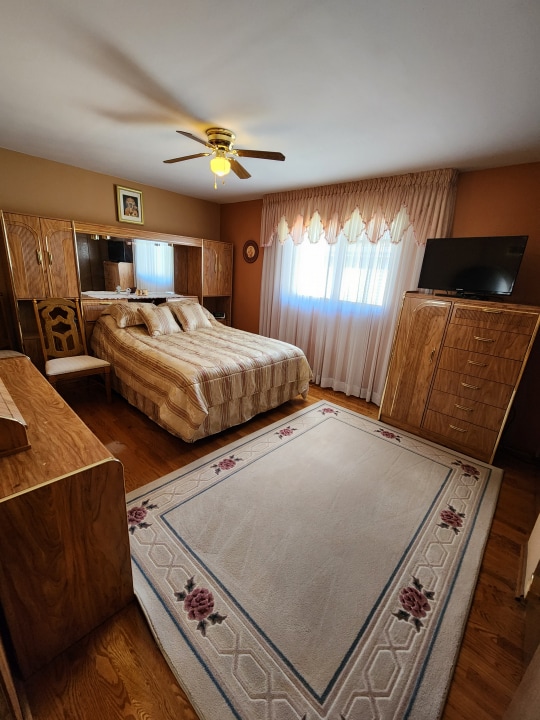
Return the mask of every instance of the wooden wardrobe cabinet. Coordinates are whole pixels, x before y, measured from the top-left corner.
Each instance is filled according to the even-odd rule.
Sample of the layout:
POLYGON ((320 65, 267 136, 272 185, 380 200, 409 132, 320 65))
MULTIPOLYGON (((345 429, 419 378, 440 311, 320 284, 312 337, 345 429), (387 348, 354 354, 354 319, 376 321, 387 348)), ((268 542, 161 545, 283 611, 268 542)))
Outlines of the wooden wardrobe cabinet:
POLYGON ((3 213, 3 225, 8 255, 14 295, 17 300, 24 299, 55 297, 79 297, 79 286, 73 227, 69 221, 7 213, 3 213))
POLYGON ((232 297, 233 249, 232 244, 218 241, 203 240, 203 305, 223 323, 227 325, 231 325, 232 297))
POLYGON ((179 244, 174 245, 175 280, 174 285, 175 292, 184 295, 198 297, 203 306, 211 312, 223 323, 227 325, 231 325, 232 294, 233 244, 203 239, 202 246, 190 246, 179 244))
POLYGON ((232 295, 232 268, 233 248, 232 244, 216 241, 203 240, 203 296, 228 296, 232 295))
POLYGON ((379 415, 382 421, 487 462, 492 462, 514 397, 540 323, 540 308, 505 303, 442 297, 417 293, 406 293, 395 335, 386 383, 379 415))
POLYGON ((39 338, 32 306, 32 298, 64 297, 73 298, 79 297, 79 280, 74 230, 71 221, 2 212, 1 217, 4 240, 4 253, 8 268, 10 301, 13 312, 13 328, 18 339, 17 347, 30 357, 36 366, 42 368, 44 364, 39 338))

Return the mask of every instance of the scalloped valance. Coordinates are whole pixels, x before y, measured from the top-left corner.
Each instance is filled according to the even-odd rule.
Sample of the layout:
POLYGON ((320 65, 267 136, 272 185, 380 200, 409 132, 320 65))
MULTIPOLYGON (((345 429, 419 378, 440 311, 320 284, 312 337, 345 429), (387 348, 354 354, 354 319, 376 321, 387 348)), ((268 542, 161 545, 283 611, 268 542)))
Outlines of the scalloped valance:
POLYGON ((295 245, 307 240, 314 242, 324 239, 330 244, 335 244, 342 233, 351 243, 365 238, 375 244, 386 232, 390 232, 392 242, 400 242, 406 232, 413 235, 418 244, 425 244, 428 237, 440 236, 448 233, 453 213, 458 172, 452 168, 372 179, 271 194, 263 197, 261 246, 269 246, 276 240, 283 244, 289 237, 295 245), (408 223, 395 222, 403 209, 408 219, 408 223))

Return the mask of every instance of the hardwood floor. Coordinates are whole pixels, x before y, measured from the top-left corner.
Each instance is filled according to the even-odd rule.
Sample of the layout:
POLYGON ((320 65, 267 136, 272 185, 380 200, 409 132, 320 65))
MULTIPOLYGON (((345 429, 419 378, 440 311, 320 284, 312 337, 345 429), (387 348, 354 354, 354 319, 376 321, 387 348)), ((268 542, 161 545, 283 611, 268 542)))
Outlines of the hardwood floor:
MULTIPOLYGON (((540 469, 501 451, 494 463, 506 470, 461 649, 442 720, 501 720, 525 669, 522 649, 525 623, 524 606, 514 599, 521 545, 527 540, 539 510, 540 469)), ((155 644, 138 605, 134 602, 27 681, 24 686, 33 720, 113 720, 117 719, 196 720, 197 716, 155 644)), ((361 400, 312 386, 308 400, 296 399, 241 426, 189 445, 165 432, 115 394, 110 405, 105 402, 104 394, 92 384, 79 383, 60 390, 70 404, 95 434, 124 465, 126 490, 128 492, 321 399, 332 401, 373 418, 377 417, 378 408, 361 400)))

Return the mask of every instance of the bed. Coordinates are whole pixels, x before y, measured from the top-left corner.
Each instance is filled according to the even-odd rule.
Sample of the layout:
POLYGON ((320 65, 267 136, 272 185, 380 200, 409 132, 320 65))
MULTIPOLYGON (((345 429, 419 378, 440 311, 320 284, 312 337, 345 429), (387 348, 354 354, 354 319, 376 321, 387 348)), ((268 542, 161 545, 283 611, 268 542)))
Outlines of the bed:
POLYGON ((307 396, 311 374, 311 369, 302 350, 287 343, 228 327, 220 323, 203 307, 192 300, 182 300, 160 304, 130 302, 112 304, 98 318, 92 334, 91 346, 95 355, 111 362, 113 387, 129 402, 166 430, 188 443, 241 423, 298 395, 307 396))

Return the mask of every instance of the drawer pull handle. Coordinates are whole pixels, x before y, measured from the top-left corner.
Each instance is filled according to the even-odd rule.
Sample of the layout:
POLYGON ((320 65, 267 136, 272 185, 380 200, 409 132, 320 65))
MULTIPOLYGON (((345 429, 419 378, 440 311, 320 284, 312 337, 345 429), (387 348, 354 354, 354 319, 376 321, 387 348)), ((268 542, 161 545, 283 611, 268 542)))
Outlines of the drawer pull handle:
POLYGON ((489 343, 491 343, 495 342, 495 339, 489 338, 485 338, 478 336, 474 336, 474 339, 478 341, 489 343))
POLYGON ((466 388, 473 389, 480 389, 480 386, 477 386, 463 382, 461 382, 461 385, 466 388))
POLYGON ((469 364, 481 367, 487 367, 487 363, 483 363, 475 361, 469 360, 468 359, 468 364, 469 364))
POLYGON ((448 426, 452 429, 462 433, 466 433, 467 431, 466 429, 460 428, 451 424, 448 426))
POLYGON ((461 410, 463 410, 467 412, 473 412, 473 408, 467 407, 456 403, 455 406, 457 408, 461 410))
POLYGON ((484 308, 482 311, 486 313, 497 314, 502 314, 503 311, 494 309, 484 308))

